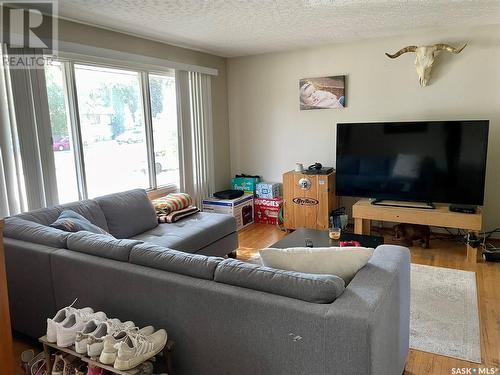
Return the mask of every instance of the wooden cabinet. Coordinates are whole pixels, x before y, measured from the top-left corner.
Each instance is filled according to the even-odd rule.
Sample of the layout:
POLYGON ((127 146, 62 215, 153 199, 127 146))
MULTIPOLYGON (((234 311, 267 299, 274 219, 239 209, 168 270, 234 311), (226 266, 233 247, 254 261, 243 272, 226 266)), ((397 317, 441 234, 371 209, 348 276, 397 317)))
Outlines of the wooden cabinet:
POLYGON ((14 362, 13 355, 12 336, 10 319, 6 276, 5 257, 3 243, 3 231, 4 221, 0 218, 0 336, 1 340, 0 351, 0 374, 14 374, 14 362))
POLYGON ((329 226, 329 217, 330 213, 333 209, 338 208, 338 199, 335 194, 335 173, 324 175, 315 175, 305 174, 300 172, 290 171, 283 174, 284 221, 284 226, 288 229, 306 228, 315 229, 327 229, 329 226))

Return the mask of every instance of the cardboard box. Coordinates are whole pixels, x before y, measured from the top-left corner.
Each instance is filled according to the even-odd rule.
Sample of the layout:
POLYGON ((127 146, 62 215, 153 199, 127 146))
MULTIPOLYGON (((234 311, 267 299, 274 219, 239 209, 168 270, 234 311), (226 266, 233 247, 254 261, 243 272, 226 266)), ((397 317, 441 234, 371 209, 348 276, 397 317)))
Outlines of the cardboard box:
POLYGON ((237 199, 219 199, 214 197, 205 199, 202 202, 202 210, 205 212, 221 213, 231 215, 236 218, 237 230, 241 230, 254 222, 254 199, 253 194, 245 194, 237 199))
POLYGON ((259 182, 256 186, 256 196, 260 198, 276 198, 281 197, 281 183, 259 182))
POLYGON ((260 178, 254 177, 234 177, 236 178, 232 178, 232 183, 231 181, 232 189, 238 190, 242 190, 246 193, 250 194, 255 195, 257 182, 260 182, 260 178))
POLYGON ((274 224, 274 225, 278 224, 279 218, 278 219, 280 209, 283 203, 283 198, 275 198, 271 199, 265 198, 255 198, 254 202, 255 216, 255 223, 274 224))

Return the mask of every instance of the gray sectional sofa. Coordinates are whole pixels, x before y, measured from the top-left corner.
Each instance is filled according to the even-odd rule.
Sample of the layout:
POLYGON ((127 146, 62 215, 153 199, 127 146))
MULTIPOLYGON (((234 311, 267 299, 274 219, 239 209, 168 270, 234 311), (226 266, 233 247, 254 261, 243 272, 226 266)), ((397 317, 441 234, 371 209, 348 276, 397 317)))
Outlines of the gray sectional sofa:
POLYGON ((69 304, 78 297, 78 307, 90 306, 111 316, 133 321, 140 325, 152 324, 166 329, 170 338, 176 341, 174 364, 177 374, 302 375, 353 374, 394 375, 402 373, 409 346, 409 252, 406 248, 386 245, 378 247, 368 263, 346 287, 343 280, 334 275, 312 275, 272 269, 217 256, 207 256, 199 254, 221 255, 229 253, 237 245, 234 224, 229 216, 200 213, 198 217, 180 222, 178 236, 166 228, 147 228, 152 224, 143 192, 137 190, 67 206, 83 215, 93 223, 115 235, 116 239, 87 232, 63 233, 43 225, 54 221, 63 208, 59 207, 19 215, 6 220, 5 246, 12 320, 14 329, 34 337, 42 335, 45 329, 45 319, 54 315, 57 309, 69 304), (190 226, 203 241, 196 242, 188 235, 190 226), (129 207, 125 217, 118 207, 129 207))

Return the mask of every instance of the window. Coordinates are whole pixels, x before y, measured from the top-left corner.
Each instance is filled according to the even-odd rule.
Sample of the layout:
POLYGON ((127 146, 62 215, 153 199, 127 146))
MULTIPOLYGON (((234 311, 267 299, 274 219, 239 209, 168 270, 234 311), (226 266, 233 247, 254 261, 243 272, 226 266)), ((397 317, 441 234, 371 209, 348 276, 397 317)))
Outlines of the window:
POLYGON ((179 186, 179 163, 178 146, 177 111, 175 91, 175 81, 174 77, 169 76, 149 75, 149 83, 153 132, 154 150, 156 180, 158 186, 165 186, 171 184, 179 186))
POLYGON ((149 188, 148 163, 144 118, 142 106, 139 74, 136 72, 83 65, 75 65, 75 79, 78 103, 79 121, 83 146, 83 154, 87 191, 90 198, 114 192, 136 188, 149 188))
POLYGON ((46 69, 46 79, 52 129, 59 199, 60 203, 76 200, 80 198, 90 198, 119 191, 136 188, 155 189, 159 188, 176 189, 180 182, 175 79, 174 74, 168 71, 160 73, 61 60, 46 69))
POLYGON ((73 136, 70 125, 64 78, 64 68, 62 64, 54 61, 53 65, 49 65, 45 67, 46 84, 52 135, 52 147, 54 154, 58 194, 60 203, 65 203, 78 200, 79 196, 74 153, 73 136))

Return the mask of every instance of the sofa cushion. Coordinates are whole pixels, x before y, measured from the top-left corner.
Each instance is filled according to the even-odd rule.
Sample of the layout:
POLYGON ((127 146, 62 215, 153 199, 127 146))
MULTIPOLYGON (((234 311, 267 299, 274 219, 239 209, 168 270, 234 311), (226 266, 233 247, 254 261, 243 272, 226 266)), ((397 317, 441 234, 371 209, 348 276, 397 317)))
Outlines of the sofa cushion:
POLYGON ((16 216, 14 217, 10 217, 5 220, 4 235, 9 238, 36 243, 58 248, 65 248, 68 235, 70 235, 67 232, 31 221, 22 219, 16 216))
POLYGON ((92 233, 85 231, 80 231, 69 235, 67 241, 67 248, 71 250, 111 259, 127 262, 128 261, 131 249, 136 245, 142 243, 141 241, 124 239, 116 239, 109 235, 92 233))
POLYGON ((209 280, 213 280, 216 267, 223 259, 219 257, 212 257, 187 253, 170 249, 152 244, 144 243, 133 247, 130 253, 129 262, 135 264, 185 275, 209 280))
POLYGON ((93 224, 103 229, 107 232, 110 232, 103 212, 98 203, 94 200, 82 200, 57 206, 57 207, 61 213, 65 210, 70 210, 75 212, 81 215, 88 220, 93 224))
POLYGON ((373 254, 374 249, 358 247, 344 247, 306 248, 297 247, 297 248, 280 249, 270 248, 260 250, 261 261, 264 266, 285 270, 315 274, 325 274, 336 275, 340 277, 348 284, 358 271, 365 266, 373 254))
POLYGON ((68 232, 86 231, 94 233, 110 235, 105 230, 93 224, 83 216, 71 210, 66 210, 61 213, 56 221, 49 226, 55 228, 68 232))
POLYGON ((178 250, 193 253, 236 231, 236 220, 230 215, 200 212, 180 220, 174 223, 162 224, 154 228, 131 238, 178 250))
POLYGON ((117 238, 130 238, 158 226, 157 219, 154 208, 144 189, 136 189, 104 196, 95 199, 104 213, 110 233, 117 238))
POLYGON ((42 208, 19 214, 15 216, 22 219, 31 221, 48 226, 55 221, 64 210, 70 210, 79 213, 93 224, 98 226, 108 232, 108 228, 105 216, 98 203, 92 200, 84 200, 82 201, 73 202, 48 208, 42 208))
POLYGON ((214 280, 218 282, 275 294, 302 300, 307 302, 320 303, 331 303, 344 291, 345 287, 344 281, 336 275, 319 275, 280 270, 242 262, 234 259, 227 259, 218 264, 216 269, 214 280))
POLYGON ((19 214, 15 216, 21 219, 30 221, 47 226, 48 226, 56 220, 61 212, 61 210, 56 207, 51 207, 49 208, 42 208, 27 212, 19 214))

